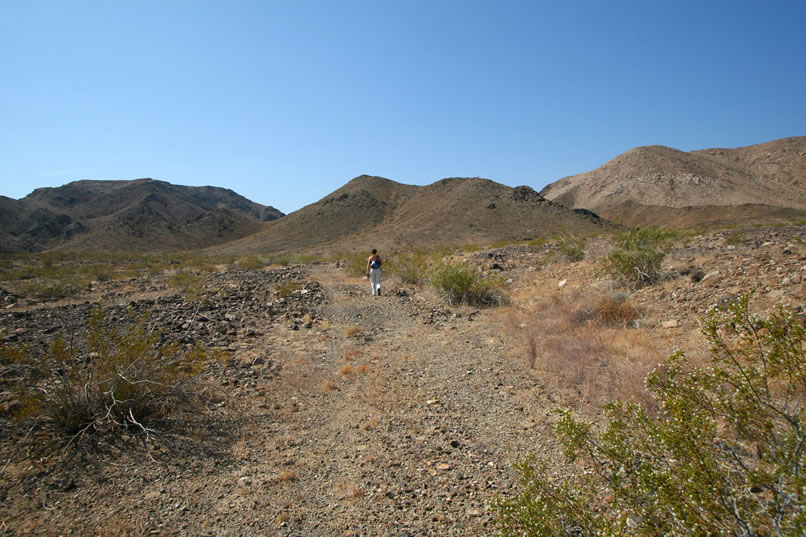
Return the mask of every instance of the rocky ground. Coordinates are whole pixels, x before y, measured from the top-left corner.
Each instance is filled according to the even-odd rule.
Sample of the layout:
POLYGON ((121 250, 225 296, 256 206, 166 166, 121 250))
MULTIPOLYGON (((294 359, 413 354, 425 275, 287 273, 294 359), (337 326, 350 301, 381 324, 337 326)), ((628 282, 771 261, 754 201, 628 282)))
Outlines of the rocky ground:
POLYGON ((80 326, 94 300, 102 298, 111 315, 123 319, 125 310, 152 311, 155 322, 186 344, 200 343, 226 356, 208 375, 217 392, 206 413, 191 416, 152 447, 153 460, 139 448, 75 455, 19 449, 6 439, 2 453, 3 474, 0 483, 0 535, 401 536, 412 535, 485 535, 495 533, 489 503, 497 494, 509 494, 517 482, 510 465, 528 452, 555 453, 549 426, 554 405, 574 405, 575 390, 559 393, 543 371, 533 370, 525 356, 524 328, 535 310, 565 297, 627 292, 642 312, 631 330, 657 342, 659 357, 678 347, 697 344, 697 319, 710 305, 755 287, 754 309, 763 311, 782 299, 797 307, 806 304, 806 249, 803 228, 772 228, 710 234, 687 238, 666 258, 667 281, 634 292, 598 274, 597 261, 607 250, 602 240, 589 241, 587 259, 570 264, 542 249, 512 247, 473 254, 470 261, 505 277, 512 302, 506 307, 483 309, 447 306, 430 291, 386 278, 383 297, 370 297, 367 283, 326 264, 211 275, 203 290, 189 298, 152 279, 100 283, 87 300, 68 304, 29 304, 9 294, 0 321, 9 340, 42 346, 61 329, 80 326))

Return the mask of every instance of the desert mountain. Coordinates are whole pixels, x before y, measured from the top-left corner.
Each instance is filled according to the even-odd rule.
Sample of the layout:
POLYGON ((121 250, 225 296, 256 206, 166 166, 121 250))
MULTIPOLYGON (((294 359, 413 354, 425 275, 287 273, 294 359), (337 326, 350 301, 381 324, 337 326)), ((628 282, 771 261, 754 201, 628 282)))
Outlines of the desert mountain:
POLYGON ((426 186, 405 185, 385 178, 361 175, 322 199, 269 224, 257 234, 223 246, 222 250, 231 252, 296 251, 304 249, 390 247, 406 245, 429 245, 474 243, 485 244, 504 239, 528 239, 560 232, 584 232, 611 229, 613 225, 584 210, 572 210, 546 200, 531 188, 524 186, 513 188, 483 178, 447 178, 426 186))
POLYGON ((806 218, 806 137, 795 137, 734 149, 709 149, 685 152, 662 146, 649 146, 632 149, 592 171, 565 178, 545 187, 540 194, 567 207, 589 209, 606 218, 625 225, 636 226, 653 224, 680 227, 703 225, 788 221, 806 218))
POLYGON ((264 222, 284 216, 279 210, 255 203, 230 190, 216 187, 193 187, 176 185, 151 179, 139 179, 128 181, 78 181, 56 188, 39 188, 21 200, 0 197, 0 252, 39 251, 55 247, 83 251, 121 250, 130 251, 160 251, 199 248, 234 240, 258 231, 264 222))

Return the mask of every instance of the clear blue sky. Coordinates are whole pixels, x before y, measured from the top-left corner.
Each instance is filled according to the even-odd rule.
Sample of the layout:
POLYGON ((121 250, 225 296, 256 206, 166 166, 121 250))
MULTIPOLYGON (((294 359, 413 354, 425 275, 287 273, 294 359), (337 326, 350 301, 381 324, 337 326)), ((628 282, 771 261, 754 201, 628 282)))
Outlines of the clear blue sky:
POLYGON ((448 176, 481 176, 512 186, 526 184, 538 189, 565 176, 592 170, 626 150, 642 145, 661 144, 684 150, 749 145, 806 133, 806 1, 610 0, 595 1, 351 0, 216 1, 146 0, 1 0, 0 5, 0 194, 19 199, 40 186, 58 186, 77 179, 128 179, 150 177, 177 184, 225 186, 255 201, 289 212, 320 199, 359 174, 380 175, 403 183, 425 185, 448 176))

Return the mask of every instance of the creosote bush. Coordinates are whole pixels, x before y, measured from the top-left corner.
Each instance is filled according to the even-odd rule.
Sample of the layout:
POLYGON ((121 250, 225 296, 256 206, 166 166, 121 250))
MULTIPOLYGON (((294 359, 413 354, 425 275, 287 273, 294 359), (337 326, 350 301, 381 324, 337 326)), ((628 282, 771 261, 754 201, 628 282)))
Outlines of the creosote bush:
POLYGON ((674 232, 653 227, 648 227, 636 230, 632 230, 618 235, 614 238, 615 246, 604 261, 604 270, 613 276, 638 286, 652 284, 660 280, 662 276, 662 262, 678 235, 674 232))
MULTIPOLYGON (((342 254, 339 256, 345 273, 351 276, 358 277, 362 277, 366 275, 367 260, 369 256, 369 252, 357 252, 359 253, 342 254)), ((385 256, 382 256, 385 266, 386 262, 385 256)))
POLYGON ((154 425, 164 418, 177 416, 196 407, 205 398, 206 390, 199 381, 200 374, 210 359, 208 353, 198 346, 188 348, 177 343, 161 343, 161 334, 150 327, 148 314, 137 316, 130 312, 125 328, 110 322, 102 306, 93 307, 84 337, 68 337, 61 335, 54 340, 48 353, 38 356, 25 347, 0 344, 0 362, 4 363, 2 383, 11 394, 10 403, 2 410, 3 418, 21 427, 49 432, 67 444, 77 443, 86 438, 96 438, 105 434, 150 436, 154 425))
POLYGON ((578 262, 585 258, 585 254, 586 238, 563 233, 556 238, 556 243, 559 250, 569 262, 578 262))
POLYGON ((428 268, 431 261, 431 257, 426 249, 419 248, 410 248, 396 254, 390 262, 388 272, 397 276, 406 284, 419 284, 425 282, 428 277, 428 268))
POLYGON ((276 295, 281 298, 287 298, 291 296, 296 292, 304 289, 304 285, 302 283, 295 281, 287 281, 278 286, 275 290, 276 295))
POLYGON ((440 263, 429 272, 429 280, 432 286, 438 291, 441 296, 451 304, 466 304, 480 306, 493 306, 501 304, 505 299, 502 289, 504 278, 482 274, 473 267, 463 264, 440 263))
POLYGON ((250 271, 259 270, 266 266, 268 263, 261 258, 255 255, 244 257, 235 261, 235 265, 238 269, 243 270, 250 271))
POLYGON ((638 404, 617 402, 607 406, 607 424, 601 429, 561 410, 555 429, 571 467, 567 478, 556 475, 556 462, 528 457, 516 465, 522 489, 515 498, 497 500, 494 505, 502 536, 565 536, 569 535, 636 536, 681 535, 702 536, 800 536, 806 534, 806 511, 804 505, 806 450, 806 355, 803 326, 792 311, 780 305, 766 319, 748 314, 749 293, 724 310, 711 309, 703 320, 703 332, 711 346, 711 361, 704 367, 689 362, 682 351, 674 354, 648 378, 648 385, 661 404, 657 416, 638 404))

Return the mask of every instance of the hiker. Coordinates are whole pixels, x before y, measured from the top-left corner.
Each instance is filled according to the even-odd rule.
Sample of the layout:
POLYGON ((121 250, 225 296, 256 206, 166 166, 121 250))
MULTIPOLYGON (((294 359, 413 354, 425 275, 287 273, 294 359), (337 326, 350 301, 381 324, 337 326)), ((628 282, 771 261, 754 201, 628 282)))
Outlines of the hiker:
POLYGON ((373 248, 372 252, 367 261, 366 275, 370 278, 372 296, 381 296, 381 263, 382 265, 381 257, 377 254, 377 250, 373 248))

